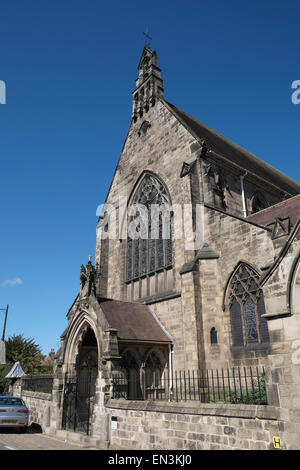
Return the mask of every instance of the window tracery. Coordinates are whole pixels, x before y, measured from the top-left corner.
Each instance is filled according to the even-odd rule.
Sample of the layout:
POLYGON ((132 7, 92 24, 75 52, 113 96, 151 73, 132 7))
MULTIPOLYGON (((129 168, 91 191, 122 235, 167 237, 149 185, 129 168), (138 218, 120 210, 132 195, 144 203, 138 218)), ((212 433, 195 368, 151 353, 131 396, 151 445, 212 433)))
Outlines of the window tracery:
POLYGON ((146 174, 143 179, 134 198, 131 208, 136 207, 135 213, 130 218, 128 222, 134 224, 135 231, 134 236, 128 236, 127 245, 127 262, 126 277, 127 281, 132 280, 157 271, 164 268, 171 267, 172 263, 172 248, 170 203, 170 199, 167 191, 164 185, 153 174, 146 174), (141 210, 144 206, 145 210, 141 210))
POLYGON ((247 264, 242 263, 236 271, 230 284, 229 299, 229 307, 230 311, 233 345, 237 346, 250 345, 261 343, 265 343, 269 342, 269 336, 267 322, 262 316, 265 312, 265 308, 263 294, 258 282, 259 276, 257 272, 247 264))

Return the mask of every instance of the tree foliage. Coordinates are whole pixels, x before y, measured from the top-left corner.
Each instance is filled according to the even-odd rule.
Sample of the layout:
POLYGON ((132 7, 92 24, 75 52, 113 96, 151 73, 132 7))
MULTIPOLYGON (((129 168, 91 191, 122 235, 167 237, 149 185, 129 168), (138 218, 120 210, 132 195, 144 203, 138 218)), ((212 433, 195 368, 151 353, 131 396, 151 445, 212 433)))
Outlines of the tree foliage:
POLYGON ((11 369, 15 362, 19 361, 24 372, 28 375, 52 375, 54 370, 55 361, 49 357, 43 356, 40 348, 32 338, 26 338, 22 335, 13 335, 6 340, 6 364, 0 364, 0 394, 4 394, 8 392, 8 388, 11 380, 4 378, 11 369))
POLYGON ((32 338, 26 338, 22 335, 12 335, 6 342, 6 361, 13 364, 18 361, 20 362, 22 368, 26 374, 31 375, 37 375, 50 372, 49 366, 46 367, 41 364, 44 358, 39 347, 32 338))
POLYGON ((0 394, 7 394, 8 392, 9 384, 9 380, 7 379, 5 379, 5 377, 12 367, 14 365, 10 363, 5 363, 7 364, 0 364, 0 394))

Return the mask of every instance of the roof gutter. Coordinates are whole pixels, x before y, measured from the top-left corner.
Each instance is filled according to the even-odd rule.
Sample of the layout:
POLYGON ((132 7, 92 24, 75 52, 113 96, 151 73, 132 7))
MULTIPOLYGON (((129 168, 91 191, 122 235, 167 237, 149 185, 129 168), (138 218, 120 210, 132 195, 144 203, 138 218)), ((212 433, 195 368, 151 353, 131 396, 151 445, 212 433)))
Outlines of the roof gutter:
POLYGON ((207 153, 211 154, 226 161, 228 164, 233 166, 241 171, 242 170, 246 172, 243 176, 244 177, 247 175, 251 176, 259 180, 265 184, 266 183, 274 188, 284 194, 288 194, 289 196, 293 196, 293 194, 292 194, 263 178, 254 173, 243 168, 233 162, 232 162, 225 157, 212 150, 208 150, 207 153))
POLYGON ((136 343, 149 344, 156 344, 167 345, 171 343, 172 342, 171 340, 167 341, 147 340, 135 339, 131 339, 119 338, 118 336, 118 342, 123 343, 131 343, 138 344, 136 343))
POLYGON ((155 320, 166 335, 170 340, 172 342, 174 342, 174 340, 173 338, 167 331, 161 323, 158 318, 155 314, 154 312, 149 305, 147 306, 148 308, 155 320))

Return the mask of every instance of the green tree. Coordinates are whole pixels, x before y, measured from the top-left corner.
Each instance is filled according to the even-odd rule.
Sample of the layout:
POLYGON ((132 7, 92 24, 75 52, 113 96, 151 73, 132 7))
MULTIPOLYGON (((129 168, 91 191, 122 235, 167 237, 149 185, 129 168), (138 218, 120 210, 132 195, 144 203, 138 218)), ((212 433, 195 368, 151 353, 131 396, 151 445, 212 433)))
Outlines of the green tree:
POLYGON ((14 365, 11 363, 7 363, 5 364, 1 364, 0 367, 0 394, 4 394, 8 393, 9 384, 9 380, 5 378, 5 377, 12 367, 14 365))
POLYGON ((13 335, 6 340, 6 361, 13 364, 18 361, 20 362, 22 368, 26 374, 32 375, 36 375, 42 373, 42 369, 41 362, 43 358, 40 347, 35 343, 34 339, 30 338, 26 338, 22 335, 13 335))

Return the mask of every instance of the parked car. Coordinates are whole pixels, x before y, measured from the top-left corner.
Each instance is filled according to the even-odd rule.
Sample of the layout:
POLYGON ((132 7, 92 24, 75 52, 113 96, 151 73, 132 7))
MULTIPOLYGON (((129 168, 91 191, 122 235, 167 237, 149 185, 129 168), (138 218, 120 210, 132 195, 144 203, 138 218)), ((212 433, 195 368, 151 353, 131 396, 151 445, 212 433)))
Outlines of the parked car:
POLYGON ((17 428, 21 432, 27 432, 28 423, 29 411, 24 402, 21 398, 17 397, 0 395, 0 427, 13 427, 17 428))

